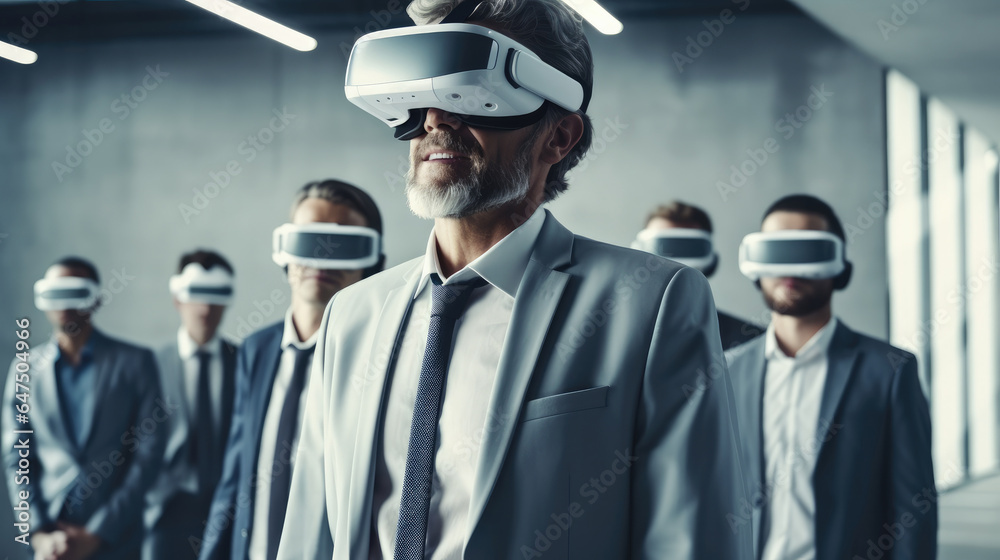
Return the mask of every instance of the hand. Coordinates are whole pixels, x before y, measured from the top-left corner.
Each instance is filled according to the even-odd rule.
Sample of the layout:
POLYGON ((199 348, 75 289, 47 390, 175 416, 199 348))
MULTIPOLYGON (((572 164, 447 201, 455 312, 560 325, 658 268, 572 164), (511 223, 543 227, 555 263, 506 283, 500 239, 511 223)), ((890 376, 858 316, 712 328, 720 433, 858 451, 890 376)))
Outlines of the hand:
POLYGON ((35 552, 34 560, 58 560, 59 556, 67 551, 67 537, 66 533, 60 530, 49 532, 37 532, 31 536, 31 545, 35 552))
POLYGON ((98 550, 102 543, 101 538, 90 533, 82 526, 60 522, 57 525, 60 530, 65 533, 66 539, 66 544, 65 551, 57 556, 55 560, 85 560, 90 557, 98 550))

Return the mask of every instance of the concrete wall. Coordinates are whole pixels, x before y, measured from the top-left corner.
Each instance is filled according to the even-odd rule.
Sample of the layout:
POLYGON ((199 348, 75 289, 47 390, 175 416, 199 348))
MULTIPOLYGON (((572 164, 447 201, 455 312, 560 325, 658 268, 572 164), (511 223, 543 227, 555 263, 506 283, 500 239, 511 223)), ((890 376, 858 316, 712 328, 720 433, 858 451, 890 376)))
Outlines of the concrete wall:
MULTIPOLYGON (((406 169, 406 145, 392 139, 388 129, 344 100, 342 84, 346 61, 340 46, 354 33, 319 35, 320 49, 303 54, 254 36, 123 42, 39 47, 40 62, 28 67, 0 62, 0 234, 0 318, 31 317, 33 344, 43 343, 51 330, 32 303, 31 286, 52 260, 71 253, 93 258, 107 283, 118 274, 117 291, 95 321, 105 332, 153 346, 171 339, 178 325, 166 287, 181 252, 200 246, 215 248, 230 258, 237 270, 237 301, 228 312, 221 330, 232 336, 245 334, 245 324, 279 320, 288 301, 284 277, 269 257, 271 229, 287 220, 290 193, 308 180, 335 176, 367 188, 383 210, 390 266, 422 253, 431 224, 408 214, 399 177, 406 169), (95 145, 79 161, 66 150, 88 151, 88 143, 95 145), (228 167, 240 173, 227 180, 221 175, 228 167), (275 290, 281 295, 279 305, 269 305, 275 290), (272 118, 285 111, 287 125, 272 118)), ((847 247, 856 269, 854 284, 835 300, 836 311, 848 324, 874 335, 885 336, 887 304, 883 220, 859 219, 858 210, 876 202, 885 177, 881 67, 801 15, 741 16, 706 35, 705 17, 625 21, 627 32, 614 38, 592 34, 598 80, 591 111, 601 141, 573 179, 569 193, 549 206, 565 225, 585 236, 628 245, 651 208, 674 197, 702 206, 712 214, 722 263, 712 282, 719 307, 758 321, 767 319, 758 292, 738 272, 734 254, 743 235, 758 228, 762 210, 777 197, 792 192, 812 192, 830 201, 845 222, 860 228, 847 247), (745 184, 720 189, 719 182, 732 184, 733 166, 749 173, 745 184), (709 46, 690 48, 689 37, 709 46), (800 112, 793 125, 785 115, 800 112)), ((0 507, 0 542, 11 543, 8 509, 0 507)), ((12 323, 0 336, 8 350, 13 347, 12 323)))

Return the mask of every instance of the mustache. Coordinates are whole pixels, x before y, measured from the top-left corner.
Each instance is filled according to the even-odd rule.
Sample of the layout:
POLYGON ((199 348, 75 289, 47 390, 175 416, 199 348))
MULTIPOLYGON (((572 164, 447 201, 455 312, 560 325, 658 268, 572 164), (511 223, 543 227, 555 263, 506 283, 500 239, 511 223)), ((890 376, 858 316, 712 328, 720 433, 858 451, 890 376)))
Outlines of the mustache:
POLYGON ((431 134, 426 135, 420 142, 417 153, 423 153, 432 148, 437 148, 445 150, 458 152, 466 155, 473 159, 485 157, 482 147, 473 140, 468 140, 453 132, 447 132, 439 130, 431 134))

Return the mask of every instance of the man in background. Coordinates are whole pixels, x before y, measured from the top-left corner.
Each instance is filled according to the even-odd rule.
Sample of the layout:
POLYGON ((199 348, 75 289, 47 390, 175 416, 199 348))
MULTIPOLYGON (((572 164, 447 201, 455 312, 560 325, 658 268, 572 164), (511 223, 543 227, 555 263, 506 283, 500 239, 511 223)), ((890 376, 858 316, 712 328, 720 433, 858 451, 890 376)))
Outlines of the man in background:
POLYGON ((17 357, 11 367, 3 403, 6 429, 2 438, 7 479, 15 510, 23 506, 20 491, 27 491, 31 523, 31 543, 36 559, 65 559, 138 560, 143 534, 142 515, 145 495, 158 476, 167 432, 165 425, 172 411, 163 404, 156 362, 151 351, 110 337, 93 327, 92 315, 100 305, 99 275, 93 264, 79 257, 65 257, 49 267, 35 287, 35 306, 44 311, 54 330, 52 339, 31 349, 27 374, 21 377, 17 357), (18 420, 16 405, 22 404, 23 386, 28 386, 30 409, 18 420), (17 475, 21 458, 29 462, 27 482, 17 475), (34 430, 29 434, 14 434, 13 429, 34 430))
POLYGON ((232 428, 226 448, 223 475, 214 496, 199 558, 206 560, 271 560, 275 557, 285 513, 301 415, 301 403, 323 313, 330 299, 344 288, 380 271, 384 263, 381 247, 382 219, 373 198, 357 187, 334 179, 305 184, 295 195, 291 214, 292 222, 275 229, 273 260, 285 269, 291 292, 291 305, 282 321, 256 331, 243 342, 237 358, 236 401, 232 428))
POLYGON ((214 491, 221 473, 223 456, 232 418, 235 389, 236 346, 217 335, 223 315, 233 296, 234 269, 225 258, 213 251, 199 250, 183 255, 170 282, 170 292, 181 321, 175 341, 163 348, 157 355, 165 399, 179 407, 171 417, 170 432, 163 461, 164 467, 156 485, 147 496, 145 519, 147 530, 143 548, 143 560, 179 560, 197 558, 198 549, 214 491))
MULTIPOLYGON (((698 207, 678 201, 673 201, 666 205, 660 206, 648 216, 645 229, 638 235, 634 247, 649 251, 693 267, 701 271, 707 278, 711 278, 718 266, 718 255, 713 246, 711 236, 713 229, 711 219, 705 211, 698 207)), ((717 312, 723 349, 727 350, 764 333, 763 327, 740 319, 722 311, 717 312)))
POLYGON ((936 556, 937 510, 935 488, 931 456, 931 430, 928 404, 921 389, 914 355, 852 330, 832 314, 832 294, 847 287, 853 269, 844 254, 844 231, 838 218, 826 203, 810 195, 793 195, 778 200, 765 213, 760 232, 746 237, 740 250, 740 270, 757 284, 773 316, 765 335, 727 352, 744 441, 744 462, 750 482, 751 503, 731 520, 734 530, 753 530, 757 558, 762 560, 872 558, 888 560, 933 560, 936 556))

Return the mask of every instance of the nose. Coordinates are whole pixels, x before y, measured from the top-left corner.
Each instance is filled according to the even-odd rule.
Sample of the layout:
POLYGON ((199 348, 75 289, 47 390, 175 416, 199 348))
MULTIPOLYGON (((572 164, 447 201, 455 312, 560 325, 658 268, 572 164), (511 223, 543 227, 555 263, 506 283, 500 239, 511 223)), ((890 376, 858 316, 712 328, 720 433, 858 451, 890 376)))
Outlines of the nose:
POLYGON ((456 131, 463 124, 452 113, 435 108, 430 108, 427 112, 424 125, 424 129, 428 134, 439 128, 446 127, 456 131))

